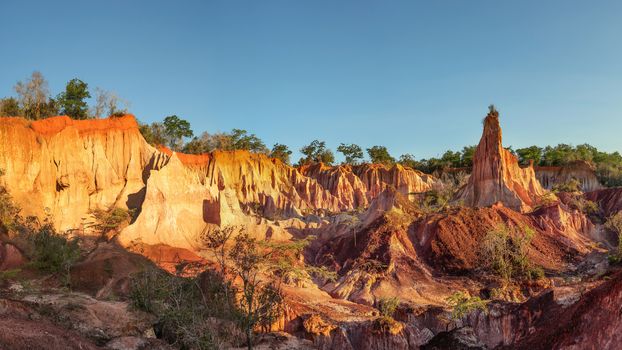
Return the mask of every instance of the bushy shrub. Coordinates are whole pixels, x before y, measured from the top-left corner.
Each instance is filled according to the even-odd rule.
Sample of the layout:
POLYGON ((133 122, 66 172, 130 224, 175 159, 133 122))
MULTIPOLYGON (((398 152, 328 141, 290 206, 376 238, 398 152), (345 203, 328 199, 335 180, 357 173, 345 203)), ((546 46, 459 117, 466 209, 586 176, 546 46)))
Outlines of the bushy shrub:
POLYGON ((146 268, 145 270, 132 276, 129 298, 132 305, 136 308, 153 314, 158 317, 157 327, 161 337, 170 343, 178 346, 183 349, 211 349, 237 345, 242 336, 241 332, 235 323, 239 318, 237 310, 230 306, 236 305, 232 297, 235 293, 228 284, 223 281, 219 274, 208 271, 198 277, 188 278, 172 275, 154 268, 146 268))
POLYGON ((555 184, 552 189, 554 193, 565 192, 570 192, 572 193, 577 192, 581 192, 581 185, 580 181, 575 178, 573 178, 563 183, 555 184))
POLYGON ((608 230, 614 233, 618 236, 618 246, 616 251, 610 257, 610 261, 614 263, 618 263, 618 262, 622 261, 622 211, 619 212, 609 217, 605 223, 604 227, 608 230))
POLYGON ((473 311, 478 310, 487 311, 488 300, 483 300, 476 296, 472 296, 468 293, 460 292, 456 292, 446 299, 446 300, 449 305, 452 306, 452 312, 451 317, 456 320, 459 320, 473 311))
POLYGON ((395 297, 391 297, 389 298, 382 298, 378 301, 377 306, 382 316, 390 317, 394 317, 393 316, 399 305, 399 299, 395 297))
POLYGON ((529 279, 543 277, 543 271, 538 267, 533 265, 527 254, 529 246, 535 234, 534 230, 526 226, 519 228, 503 224, 499 224, 488 232, 480 244, 479 251, 479 259, 482 267, 492 273, 502 278, 504 281, 509 282, 516 278, 525 278, 529 279))
POLYGON ((122 225, 131 221, 134 211, 132 210, 127 210, 117 207, 115 207, 109 210, 103 210, 99 209, 92 211, 92 213, 96 220, 95 228, 102 232, 106 232, 110 230, 115 230, 121 227, 122 225))
POLYGON ((80 257, 80 252, 77 239, 70 239, 64 235, 56 232, 51 223, 46 222, 37 230, 29 234, 29 239, 32 244, 33 250, 31 256, 31 264, 40 271, 52 273, 64 272, 68 273, 71 266, 80 257))

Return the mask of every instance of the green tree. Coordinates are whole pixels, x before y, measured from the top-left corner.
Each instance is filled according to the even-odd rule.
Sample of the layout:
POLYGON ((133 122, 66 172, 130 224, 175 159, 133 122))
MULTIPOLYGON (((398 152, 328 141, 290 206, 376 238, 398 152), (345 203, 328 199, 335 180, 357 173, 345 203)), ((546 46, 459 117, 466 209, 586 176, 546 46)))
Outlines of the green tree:
POLYGON ((88 90, 88 84, 76 78, 74 78, 67 83, 65 90, 58 95, 56 100, 63 114, 67 115, 73 119, 87 119, 88 115, 88 106, 85 100, 86 98, 90 98, 91 96, 88 90))
POLYGON ((374 146, 370 148, 367 148, 367 152, 372 163, 379 163, 383 164, 388 165, 395 163, 395 159, 390 155, 386 147, 382 146, 374 146))
POLYGON ((516 149, 516 152, 519 158, 519 162, 524 165, 529 165, 530 160, 533 160, 534 164, 539 165, 542 160, 543 152, 542 148, 534 145, 529 147, 516 149))
POLYGON ((413 169, 419 169, 421 166, 420 162, 416 161, 414 155, 410 154, 405 154, 401 155, 398 161, 401 165, 409 167, 413 169))
POLYGON ((317 163, 321 162, 328 165, 332 165, 334 162, 334 157, 333 152, 327 149, 324 141, 314 140, 310 144, 305 146, 300 149, 300 152, 305 156, 299 161, 299 165, 313 162, 317 163))
POLYGON ((248 134, 247 130, 239 129, 232 129, 230 134, 231 140, 231 150, 247 150, 251 152, 259 153, 263 153, 267 154, 269 151, 261 139, 254 134, 248 134))
POLYGON ((345 158, 345 163, 353 165, 359 164, 363 158, 363 151, 361 147, 355 144, 347 144, 341 143, 337 150, 339 152, 343 154, 345 158))
POLYGON ((472 167, 473 163, 473 159, 476 148, 477 147, 473 145, 471 146, 464 146, 461 155, 461 162, 460 166, 463 167, 472 167))
POLYGON ((166 132, 164 127, 161 123, 155 122, 151 124, 145 124, 139 123, 139 129, 142 135, 148 143, 154 146, 162 146, 167 144, 167 139, 166 132))
POLYGON ((19 116, 21 113, 19 106, 19 102, 15 98, 11 97, 6 98, 0 99, 0 116, 19 116))
POLYGON ((257 241, 244 232, 235 237, 233 246, 229 254, 232 263, 232 269, 236 276, 241 282, 241 296, 239 300, 239 307, 243 315, 240 321, 242 327, 245 331, 247 340, 247 348, 251 350, 253 341, 253 330, 256 325, 269 325, 277 318, 280 310, 279 308, 282 302, 282 297, 280 291, 271 284, 267 283, 262 283, 259 278, 261 270, 261 266, 264 261, 266 256, 260 251, 257 241))
POLYGON ((279 159, 284 163, 286 164, 290 164, 290 156, 292 152, 293 151, 289 150, 288 146, 282 144, 276 143, 273 147, 270 154, 269 153, 269 157, 279 159))
POLYGON ((456 152, 449 150, 442 155, 441 160, 444 164, 444 167, 450 167, 454 168, 462 166, 461 165, 461 161, 462 157, 460 152, 458 151, 456 152))
POLYGON ((193 132, 189 122, 175 115, 171 115, 166 117, 163 122, 164 130, 168 143, 169 147, 173 150, 180 151, 183 145, 183 141, 184 137, 193 137, 193 132))

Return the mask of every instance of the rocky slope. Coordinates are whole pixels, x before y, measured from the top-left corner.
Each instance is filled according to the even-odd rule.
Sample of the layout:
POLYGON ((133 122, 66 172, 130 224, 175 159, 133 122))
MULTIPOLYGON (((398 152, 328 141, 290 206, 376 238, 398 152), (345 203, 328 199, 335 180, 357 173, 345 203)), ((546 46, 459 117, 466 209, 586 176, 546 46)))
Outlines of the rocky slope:
POLYGON ((456 201, 461 201, 468 206, 484 207, 489 206, 497 202, 501 202, 506 206, 515 210, 523 212, 529 211, 538 204, 545 192, 536 177, 532 165, 526 168, 521 168, 516 157, 504 148, 502 144, 502 133, 497 112, 491 112, 485 117, 483 134, 474 154, 472 171, 467 184, 456 197, 456 201))

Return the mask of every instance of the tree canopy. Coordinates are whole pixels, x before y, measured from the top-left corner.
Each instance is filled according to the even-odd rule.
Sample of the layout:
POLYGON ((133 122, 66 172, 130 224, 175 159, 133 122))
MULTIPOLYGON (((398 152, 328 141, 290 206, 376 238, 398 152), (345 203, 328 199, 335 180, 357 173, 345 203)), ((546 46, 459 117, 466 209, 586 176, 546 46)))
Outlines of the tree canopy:
POLYGON ((180 151, 183 146, 183 137, 193 137, 193 132, 188 121, 180 118, 176 115, 172 115, 166 117, 163 122, 164 129, 167 139, 169 147, 176 151, 180 151))
POLYGON ((301 148, 300 151, 304 156, 299 160, 299 165, 310 163, 318 163, 320 162, 328 165, 332 165, 335 160, 334 155, 330 149, 326 148, 326 145, 324 141, 314 140, 311 143, 301 148))
POLYGON ((57 97, 56 101, 61 109, 61 113, 65 114, 73 119, 87 119, 89 115, 88 112, 88 105, 85 99, 91 97, 91 96, 88 90, 88 84, 79 79, 75 78, 66 83, 65 91, 60 93, 57 97))
POLYGON ((390 165, 395 163, 395 159, 391 156, 385 146, 374 146, 370 148, 367 148, 367 152, 372 163, 381 163, 386 165, 390 165))
POLYGON ((277 143, 273 146, 271 153, 268 155, 272 158, 275 158, 280 159, 283 163, 288 164, 290 164, 290 156, 292 152, 286 145, 277 143))
POLYGON ((345 158, 345 163, 348 164, 355 165, 361 162, 363 158, 363 151, 361 147, 355 144, 347 144, 341 143, 337 150, 339 152, 343 154, 345 158))

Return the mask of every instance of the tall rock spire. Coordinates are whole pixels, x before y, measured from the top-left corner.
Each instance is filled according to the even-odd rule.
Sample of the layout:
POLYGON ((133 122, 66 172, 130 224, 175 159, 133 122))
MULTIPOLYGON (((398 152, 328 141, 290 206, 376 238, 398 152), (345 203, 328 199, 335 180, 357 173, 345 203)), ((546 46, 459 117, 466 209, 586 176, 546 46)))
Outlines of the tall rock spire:
POLYGON ((472 173, 467 184, 456 196, 456 200, 461 201, 467 206, 484 207, 499 202, 512 209, 523 212, 531 210, 540 200, 545 191, 541 186, 535 175, 532 164, 525 168, 520 168, 517 157, 502 147, 502 131, 500 126, 498 113, 492 105, 484 121, 483 133, 474 155, 472 173))

